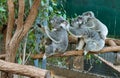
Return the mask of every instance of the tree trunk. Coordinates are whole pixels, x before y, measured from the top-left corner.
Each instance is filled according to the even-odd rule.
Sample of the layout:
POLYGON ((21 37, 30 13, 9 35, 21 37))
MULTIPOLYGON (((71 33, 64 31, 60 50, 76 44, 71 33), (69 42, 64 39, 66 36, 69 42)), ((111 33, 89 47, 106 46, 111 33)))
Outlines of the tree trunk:
MULTIPOLYGON (((32 6, 28 16, 27 19, 26 18, 24 25, 23 23, 24 7, 24 0, 19 0, 19 14, 18 12, 19 17, 18 15, 17 27, 14 34, 13 33, 14 19, 15 21, 14 16, 15 18, 14 13, 15 15, 14 10, 14 5, 13 0, 8 0, 8 12, 9 10, 8 17, 8 22, 7 31, 6 38, 6 42, 5 46, 6 54, 5 60, 9 62, 15 62, 16 53, 19 46, 19 44, 20 42, 27 33, 32 26, 32 24, 33 24, 38 12, 38 8, 40 3, 40 0, 34 0, 34 2, 32 6)), ((12 78, 12 75, 10 74, 4 73, 2 76, 2 78, 8 78, 6 77, 11 78, 12 78)))

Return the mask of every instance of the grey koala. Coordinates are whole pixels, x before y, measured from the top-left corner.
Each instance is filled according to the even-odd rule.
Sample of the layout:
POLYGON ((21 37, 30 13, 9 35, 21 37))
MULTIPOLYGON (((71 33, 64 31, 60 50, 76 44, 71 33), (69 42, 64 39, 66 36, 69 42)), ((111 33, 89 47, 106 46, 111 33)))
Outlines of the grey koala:
MULTIPOLYGON (((93 15, 95 14, 91 11, 86 11, 88 12, 84 12, 82 15, 83 21, 84 21, 84 25, 81 26, 84 27, 92 29, 96 31, 100 34, 101 38, 103 38, 105 41, 107 34, 108 36, 108 29, 106 25, 104 24, 93 15)), ((79 17, 78 15, 78 19, 79 21, 79 17)))
POLYGON ((77 48, 75 49, 81 50, 83 47, 85 43, 84 51, 84 55, 85 55, 90 51, 99 51, 103 48, 105 44, 105 40, 101 38, 98 32, 89 28, 87 28, 81 27, 85 24, 82 22, 85 22, 81 19, 81 22, 79 22, 80 20, 76 20, 76 17, 74 21, 73 19, 71 23, 75 23, 74 24, 70 24, 74 26, 69 26, 69 24, 67 28, 69 29, 67 29, 69 33, 73 36, 78 38, 82 38, 79 42, 77 48))
POLYGON ((68 34, 66 30, 66 25, 67 27, 68 23, 63 17, 56 16, 54 17, 50 20, 50 22, 53 27, 53 28, 51 31, 46 25, 45 30, 45 31, 47 35, 52 41, 52 43, 46 46, 45 52, 47 55, 51 55, 57 52, 63 52, 61 53, 65 52, 68 46, 68 34))

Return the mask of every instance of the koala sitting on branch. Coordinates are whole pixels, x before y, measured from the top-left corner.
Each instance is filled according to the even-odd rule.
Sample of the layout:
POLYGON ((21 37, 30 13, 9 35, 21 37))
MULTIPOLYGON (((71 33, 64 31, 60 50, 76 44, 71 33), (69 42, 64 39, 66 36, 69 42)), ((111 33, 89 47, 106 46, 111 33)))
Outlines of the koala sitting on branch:
POLYGON ((83 20, 82 16, 80 16, 76 18, 71 21, 71 25, 73 26, 70 26, 68 25, 67 29, 69 33, 73 36, 78 38, 82 38, 79 42, 77 48, 75 49, 80 50, 83 48, 84 50, 84 55, 85 55, 90 51, 99 51, 103 48, 105 44, 105 40, 102 38, 101 38, 99 33, 95 30, 85 27, 83 26, 87 24, 84 24, 84 20, 83 20), (85 44, 85 48, 84 46, 85 44))
MULTIPOLYGON (((94 30, 98 32, 99 33, 101 38, 105 40, 107 35, 108 35, 108 29, 106 25, 104 24, 93 15, 95 14, 91 11, 86 11, 88 12, 84 12, 82 15, 82 16, 84 23, 83 27, 89 28, 94 30)), ((78 19, 79 21, 79 16, 78 19)))
POLYGON ((50 22, 53 27, 53 28, 51 31, 46 25, 45 30, 45 31, 47 35, 52 41, 52 43, 46 46, 46 47, 45 51, 46 55, 51 55, 57 52, 62 52, 63 54, 66 50, 68 46, 68 34, 66 30, 66 28, 68 24, 68 22, 62 17, 58 16, 54 16, 50 21, 50 22))

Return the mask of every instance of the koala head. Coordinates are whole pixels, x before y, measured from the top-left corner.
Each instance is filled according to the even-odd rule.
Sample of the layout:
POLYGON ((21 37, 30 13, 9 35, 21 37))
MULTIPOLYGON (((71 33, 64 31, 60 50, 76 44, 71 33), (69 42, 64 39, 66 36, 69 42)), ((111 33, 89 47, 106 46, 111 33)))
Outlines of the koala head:
POLYGON ((50 21, 51 25, 52 23, 53 28, 57 29, 62 28, 66 29, 69 24, 70 23, 61 16, 54 16, 50 21))
POLYGON ((86 11, 88 12, 84 12, 82 15, 84 23, 88 22, 90 19, 95 17, 93 12, 91 11, 86 11))
POLYGON ((88 12, 84 12, 82 15, 82 16, 89 17, 94 17, 94 13, 91 11, 86 11, 88 12))
POLYGON ((83 25, 83 17, 79 15, 79 16, 73 19, 72 19, 71 23, 72 27, 80 27, 81 25, 82 23, 83 25))

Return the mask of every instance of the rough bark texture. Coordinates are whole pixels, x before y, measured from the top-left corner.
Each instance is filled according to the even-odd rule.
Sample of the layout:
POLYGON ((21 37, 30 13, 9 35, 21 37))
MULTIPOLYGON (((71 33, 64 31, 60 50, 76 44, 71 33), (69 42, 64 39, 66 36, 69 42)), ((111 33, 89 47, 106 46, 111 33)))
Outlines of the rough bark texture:
POLYGON ((3 71, 12 73, 26 76, 30 77, 39 78, 50 78, 50 72, 47 70, 37 68, 32 66, 24 65, 15 64, 15 63, 6 62, 2 60, 0 60, 0 70, 3 71))
MULTIPOLYGON (((18 30, 16 30, 11 40, 10 41, 8 46, 7 44, 6 50, 7 54, 6 61, 13 62, 15 61, 16 52, 18 48, 20 42, 29 30, 31 28, 34 21, 36 17, 38 12, 38 8, 40 3, 40 0, 35 0, 29 14, 26 20, 24 25, 22 25, 23 21, 21 21, 19 22, 18 20, 18 24, 20 24, 16 26, 20 29, 18 30)), ((19 20, 19 18, 22 20, 21 18, 23 15, 17 19, 19 20)), ((21 1, 25 1, 23 0, 22 0, 18 2, 21 3, 21 1)), ((20 12, 19 16, 21 14, 20 12)), ((7 35, 9 35, 8 33, 7 35)))
POLYGON ((116 39, 109 38, 107 39, 106 40, 106 44, 107 42, 107 41, 112 40, 116 43, 116 45, 120 46, 120 40, 116 39))
MULTIPOLYGON (((32 26, 33 23, 36 17, 38 12, 38 8, 40 3, 40 0, 34 0, 32 7, 26 20, 25 19, 25 23, 23 23, 23 20, 24 16, 23 18, 24 12, 24 0, 19 0, 19 10, 17 23, 17 27, 14 34, 13 33, 13 27, 15 23, 14 21, 15 19, 14 7, 13 0, 8 0, 8 13, 9 11, 8 16, 8 24, 7 28, 6 41, 5 47, 6 55, 5 60, 9 62, 14 62, 15 60, 17 50, 19 46, 19 44, 20 42, 27 33, 32 26)), ((3 76, 2 74, 2 78, 7 78, 7 75, 8 74, 4 74, 3 76)), ((8 76, 10 78, 12 78, 12 76, 8 76)))
MULTIPOLYGON (((55 54, 49 57, 61 57, 74 56, 83 56, 83 50, 76 51, 72 50, 74 51, 67 51, 63 54, 58 54, 60 53, 56 54, 55 54)), ((120 51, 120 46, 109 46, 111 47, 106 47, 101 50, 98 52, 90 52, 87 54, 97 54, 101 53, 112 52, 110 51, 115 52, 116 52, 120 51)), ((38 54, 34 55, 32 55, 30 56, 34 59, 42 58, 44 54, 38 54)))

